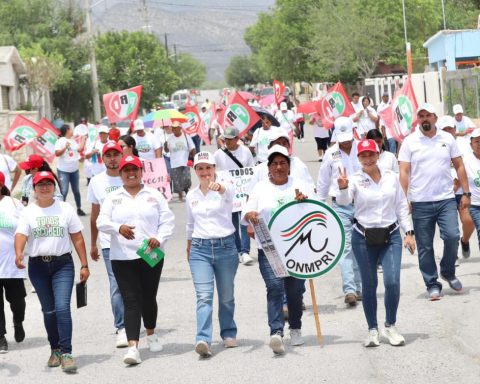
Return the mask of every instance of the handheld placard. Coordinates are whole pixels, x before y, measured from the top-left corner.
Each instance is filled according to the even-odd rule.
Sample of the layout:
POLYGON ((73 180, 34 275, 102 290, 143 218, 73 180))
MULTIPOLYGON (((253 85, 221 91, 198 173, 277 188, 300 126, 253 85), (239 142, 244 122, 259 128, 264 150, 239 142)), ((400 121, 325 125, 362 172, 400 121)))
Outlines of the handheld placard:
POLYGON ((149 266, 153 268, 154 267, 163 259, 165 254, 164 253, 160 248, 157 248, 151 249, 148 244, 148 242, 145 238, 142 243, 140 247, 137 251, 136 254, 142 258, 149 266))

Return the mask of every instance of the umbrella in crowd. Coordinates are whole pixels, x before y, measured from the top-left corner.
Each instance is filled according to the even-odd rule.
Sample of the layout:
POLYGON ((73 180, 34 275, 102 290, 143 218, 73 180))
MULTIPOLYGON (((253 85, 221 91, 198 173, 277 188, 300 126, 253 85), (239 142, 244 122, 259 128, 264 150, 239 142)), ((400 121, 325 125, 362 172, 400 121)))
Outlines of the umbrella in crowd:
POLYGON ((154 127, 167 126, 171 125, 173 121, 184 122, 188 120, 187 116, 177 110, 173 109, 161 109, 163 110, 158 110, 151 112, 143 117, 145 127, 154 127))
MULTIPOLYGON (((280 125, 279 121, 268 111, 265 108, 252 106, 250 107, 259 115, 262 120, 263 117, 267 117, 269 119, 273 126, 275 126, 279 127, 280 125)), ((251 131, 254 131, 262 126, 262 122, 260 119, 251 129, 251 131)))

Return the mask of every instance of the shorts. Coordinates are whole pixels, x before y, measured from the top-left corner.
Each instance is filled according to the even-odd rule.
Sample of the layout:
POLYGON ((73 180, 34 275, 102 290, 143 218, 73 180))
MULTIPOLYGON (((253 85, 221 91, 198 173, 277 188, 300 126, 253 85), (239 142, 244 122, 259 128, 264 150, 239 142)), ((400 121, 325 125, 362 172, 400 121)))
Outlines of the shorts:
POLYGON ((317 144, 317 150, 327 150, 328 147, 330 143, 330 137, 323 138, 315 137, 315 140, 317 144))

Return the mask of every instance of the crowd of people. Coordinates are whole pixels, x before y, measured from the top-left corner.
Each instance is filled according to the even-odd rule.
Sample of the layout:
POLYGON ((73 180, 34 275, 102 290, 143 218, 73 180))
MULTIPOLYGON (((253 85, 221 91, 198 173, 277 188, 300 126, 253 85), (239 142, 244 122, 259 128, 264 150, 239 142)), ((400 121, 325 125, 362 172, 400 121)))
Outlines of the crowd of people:
POLYGON ((475 227, 480 236, 480 132, 464 114, 460 105, 454 107, 455 117, 443 116, 440 120, 432 104, 422 104, 417 111, 417 128, 399 145, 376 113, 389 104, 388 94, 383 94, 382 103, 375 111, 369 97, 352 94, 352 102, 355 112, 351 117, 337 117, 333 130, 324 129, 317 115, 310 118, 321 164, 316 182, 301 159, 293 155, 294 136, 303 141, 304 119, 282 102, 276 114, 262 114, 260 127, 245 141, 235 127, 215 128, 211 133, 219 148, 213 153, 201 149, 199 140, 185 133, 179 122, 173 120, 169 126, 147 128, 141 119, 134 120, 130 134, 121 136, 117 127, 94 126, 84 120, 75 128, 64 125, 55 147, 56 171, 40 156, 32 155, 17 165, 9 155, 0 156, 0 352, 8 351, 3 291, 13 313, 15 342, 24 341, 25 289, 26 268, 41 305, 46 333, 51 350, 47 367, 61 366, 65 372, 75 372, 77 368, 72 352, 72 318, 70 310, 75 271, 72 254, 75 249, 80 261, 79 280, 85 283, 89 277, 89 259, 96 261, 103 258, 110 288, 110 297, 116 348, 128 348, 123 360, 126 365, 137 365, 142 361, 138 347, 142 320, 146 331, 146 342, 151 352, 162 351, 162 344, 156 332, 158 309, 156 298, 164 264, 163 258, 152 266, 146 263, 139 249, 147 247, 147 254, 163 251, 175 228, 175 218, 164 195, 142 183, 142 159, 165 159, 173 191, 186 206, 186 252, 196 296, 196 334, 194 350, 202 359, 212 357, 214 286, 217 290, 220 336, 226 349, 238 346, 235 316, 235 278, 239 264, 252 265, 255 261, 250 248, 251 238, 255 238, 259 271, 265 283, 270 347, 275 355, 285 354, 284 327, 288 320, 290 346, 303 345, 302 320, 305 280, 291 276, 282 278, 276 276, 253 229, 261 217, 267 222, 281 206, 290 202, 314 199, 330 204, 340 218, 345 230, 345 245, 340 264, 344 302, 352 308, 362 301, 366 322, 365 347, 378 347, 382 338, 395 347, 406 342, 396 325, 400 294, 400 277, 403 246, 412 254, 418 249, 419 266, 429 301, 441 300, 443 287, 438 278, 445 281, 454 292, 463 292, 462 284, 455 274, 459 241, 464 258, 470 257, 469 240, 475 227), (217 171, 254 167, 254 174, 247 188, 248 199, 240 212, 233 212, 234 191, 232 185, 218 180, 217 171), (85 244, 80 216, 85 216, 81 202, 79 171, 81 162, 88 182, 87 202, 91 204, 90 223, 90 244, 85 244), (377 291, 379 271, 384 274, 386 319, 380 330, 377 319, 377 291), (437 223, 444 246, 439 271, 435 260, 433 240, 437 223), (26 172, 21 185, 21 201, 10 195, 20 180, 22 169, 26 172), (76 210, 66 201, 70 184, 73 192, 76 210), (459 149, 456 136, 469 141, 469 149, 459 149), (192 189, 191 167, 198 180, 192 189), (457 211, 464 229, 461 237, 457 211))

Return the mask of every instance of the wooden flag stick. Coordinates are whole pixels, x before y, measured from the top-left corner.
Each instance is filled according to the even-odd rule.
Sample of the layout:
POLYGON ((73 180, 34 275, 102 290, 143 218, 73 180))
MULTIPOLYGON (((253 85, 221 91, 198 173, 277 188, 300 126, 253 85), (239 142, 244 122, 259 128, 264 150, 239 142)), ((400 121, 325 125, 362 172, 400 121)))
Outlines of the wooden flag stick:
POLYGON ((315 290, 314 286, 313 279, 309 279, 309 285, 311 294, 313 311, 314 313, 315 322, 317 334, 317 338, 319 345, 323 344, 323 336, 321 332, 321 329, 319 317, 318 308, 316 300, 315 290))

